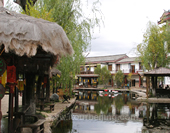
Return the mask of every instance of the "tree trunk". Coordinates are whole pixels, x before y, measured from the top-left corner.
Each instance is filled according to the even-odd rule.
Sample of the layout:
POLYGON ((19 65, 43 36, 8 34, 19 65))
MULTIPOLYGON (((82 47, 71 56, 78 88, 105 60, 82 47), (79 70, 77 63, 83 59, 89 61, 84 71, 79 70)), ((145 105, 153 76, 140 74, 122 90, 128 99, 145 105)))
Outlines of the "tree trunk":
POLYGON ((34 97, 34 93, 35 81, 35 74, 33 73, 26 73, 26 104, 29 105, 30 105, 30 107, 28 111, 28 114, 35 114, 36 110, 36 106, 34 97))

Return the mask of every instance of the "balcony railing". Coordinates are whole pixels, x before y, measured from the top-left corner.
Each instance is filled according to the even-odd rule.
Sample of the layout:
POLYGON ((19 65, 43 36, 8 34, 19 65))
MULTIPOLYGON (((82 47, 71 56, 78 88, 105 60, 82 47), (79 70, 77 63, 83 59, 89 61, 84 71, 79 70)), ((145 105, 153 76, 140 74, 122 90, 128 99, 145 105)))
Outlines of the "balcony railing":
MULTIPOLYGON (((144 71, 140 69, 132 69, 134 70, 130 69, 119 69, 124 73, 137 73, 139 71, 144 71)), ((120 70, 112 70, 111 73, 116 73, 120 70)))

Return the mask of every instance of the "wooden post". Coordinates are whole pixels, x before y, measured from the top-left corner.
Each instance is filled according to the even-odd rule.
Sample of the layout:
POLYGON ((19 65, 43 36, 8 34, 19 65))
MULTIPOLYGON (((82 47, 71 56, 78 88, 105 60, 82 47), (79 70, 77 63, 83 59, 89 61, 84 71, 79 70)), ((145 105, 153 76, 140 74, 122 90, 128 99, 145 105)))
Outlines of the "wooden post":
POLYGON ((13 131, 13 93, 9 93, 9 104, 8 117, 8 131, 9 133, 13 131))
POLYGON ((47 102, 50 102, 50 83, 49 74, 47 78, 46 91, 46 98, 47 102))
POLYGON ((55 79, 53 79, 53 95, 55 92, 55 79))
POLYGON ((39 75, 38 79, 37 88, 36 94, 37 98, 40 98, 40 91, 42 80, 42 75, 39 75))
POLYGON ((155 87, 157 90, 157 79, 158 77, 156 75, 155 80, 156 85, 155 83, 156 86, 155 87))
POLYGON ((19 88, 15 87, 15 112, 18 112, 18 89, 19 88))
POLYGON ((36 110, 36 106, 35 108, 36 105, 34 97, 34 93, 35 81, 35 74, 33 73, 26 73, 26 104, 30 105, 30 107, 28 113, 33 114, 35 114, 36 110))
POLYGON ((26 84, 25 77, 25 73, 24 71, 23 78, 24 83, 25 81, 24 85, 24 89, 22 93, 22 104, 23 106, 26 105, 26 91, 25 82, 26 84))
POLYGON ((139 74, 139 88, 141 84, 141 76, 139 74))
POLYGON ((146 89, 147 99, 149 94, 147 93, 149 93, 150 85, 150 76, 146 76, 146 89))

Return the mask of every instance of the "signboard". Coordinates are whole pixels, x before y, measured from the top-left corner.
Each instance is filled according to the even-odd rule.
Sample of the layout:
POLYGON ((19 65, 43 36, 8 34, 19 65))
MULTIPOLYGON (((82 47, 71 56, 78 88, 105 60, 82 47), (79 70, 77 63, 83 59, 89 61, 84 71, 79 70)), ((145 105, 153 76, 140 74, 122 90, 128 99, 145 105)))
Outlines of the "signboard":
POLYGON ((5 72, 6 68, 6 64, 4 60, 1 58, 0 59, 0 75, 1 75, 5 72))
POLYGON ((3 98, 5 93, 5 89, 1 83, 0 86, 0 99, 2 99, 3 98))

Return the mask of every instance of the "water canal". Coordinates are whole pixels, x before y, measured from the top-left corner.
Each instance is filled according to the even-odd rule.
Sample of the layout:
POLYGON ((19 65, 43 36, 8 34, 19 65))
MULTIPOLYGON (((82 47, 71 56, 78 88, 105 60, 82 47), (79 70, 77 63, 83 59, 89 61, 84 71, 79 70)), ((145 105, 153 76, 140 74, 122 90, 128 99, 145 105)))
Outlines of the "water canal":
POLYGON ((161 104, 141 103, 131 99, 130 97, 131 97, 129 93, 118 93, 120 94, 113 96, 115 97, 109 97, 108 95, 98 96, 97 98, 95 94, 92 100, 88 100, 84 97, 78 97, 75 107, 72 112, 72 118, 71 120, 63 121, 53 130, 53 132, 62 133, 141 133, 160 132, 169 133, 170 131, 170 104, 161 104))

